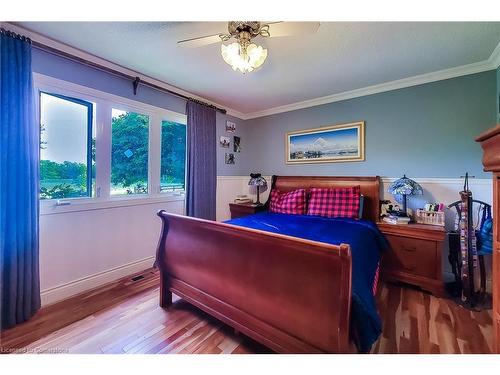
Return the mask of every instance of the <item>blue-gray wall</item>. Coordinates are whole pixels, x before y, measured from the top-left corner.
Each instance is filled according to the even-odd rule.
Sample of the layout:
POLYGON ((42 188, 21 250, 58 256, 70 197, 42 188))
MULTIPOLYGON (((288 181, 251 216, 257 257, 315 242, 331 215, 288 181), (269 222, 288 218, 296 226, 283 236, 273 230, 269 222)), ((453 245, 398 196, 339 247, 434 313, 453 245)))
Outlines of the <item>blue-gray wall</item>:
MULTIPOLYGON (((259 171, 265 174, 330 175, 378 175, 395 177, 404 173, 414 177, 457 177, 468 171, 477 177, 489 177, 481 169, 481 149, 473 140, 475 136, 494 125, 500 118, 497 101, 500 89, 500 69, 491 71, 373 95, 245 121, 217 113, 217 139, 222 135, 241 137, 243 152, 236 154, 236 165, 224 165, 224 153, 233 151, 217 146, 218 175, 246 175, 253 171, 259 171), (360 120, 366 121, 366 162, 289 165, 284 164, 284 136, 287 131, 310 128, 360 120), (238 129, 234 135, 224 132, 226 119, 236 123, 238 129)), ((99 70, 35 49, 33 55, 33 71, 177 112, 185 114, 185 100, 145 87, 140 87, 137 96, 133 95, 131 82, 99 70)))
MULTIPOLYGON (((185 114, 186 101, 184 99, 146 87, 140 85, 137 95, 133 95, 132 84, 130 81, 88 66, 35 49, 33 51, 32 63, 33 71, 39 73, 116 95, 180 113, 185 114)), ((217 166, 218 174, 227 175, 234 175, 247 174, 247 170, 241 170, 241 165, 238 160, 247 156, 248 152, 248 148, 243 147, 242 152, 236 156, 236 165, 224 165, 224 152, 228 149, 222 149, 217 145, 217 166)), ((217 112, 217 134, 222 135, 225 131, 225 126, 226 120, 231 120, 237 124, 237 130, 235 134, 241 136, 242 140, 246 139, 245 127, 241 126, 243 122, 239 119, 217 112)))
POLYGON ((496 108, 497 114, 497 123, 500 123, 500 67, 498 67, 496 71, 496 92, 497 104, 496 108))
POLYGON ((260 171, 264 174, 311 175, 377 175, 395 177, 405 174, 412 177, 442 177, 457 178, 467 171, 478 177, 491 177, 482 171, 480 146, 473 140, 477 135, 494 125, 496 120, 496 70, 485 72, 328 104, 245 121, 249 137, 244 141, 252 151, 250 158, 244 160, 243 167, 253 171, 260 171), (285 135, 286 131, 312 128, 362 120, 366 122, 366 161, 358 162, 290 165, 285 165, 285 135))

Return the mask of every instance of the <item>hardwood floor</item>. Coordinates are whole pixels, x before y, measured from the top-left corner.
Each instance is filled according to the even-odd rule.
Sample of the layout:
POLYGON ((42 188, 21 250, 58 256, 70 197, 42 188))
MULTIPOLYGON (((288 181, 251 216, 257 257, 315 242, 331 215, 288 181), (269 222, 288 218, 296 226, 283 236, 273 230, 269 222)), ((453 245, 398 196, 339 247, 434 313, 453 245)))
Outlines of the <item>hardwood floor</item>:
POLYGON ((382 284, 377 293, 377 303, 383 324, 383 333, 379 339, 372 348, 372 353, 420 353, 424 354, 481 353, 491 353, 493 332, 492 323, 492 309, 479 312, 467 310, 448 299, 438 298, 419 290, 399 286, 391 284, 382 284))
MULTIPOLYGON (((30 321, 0 333, 0 348, 2 352, 33 353, 45 352, 52 353, 270 353, 269 349, 242 335, 235 334, 232 329, 187 303, 177 299, 172 309, 167 312, 158 306, 159 277, 157 272, 149 270, 141 273, 145 278, 134 282, 128 277, 100 288, 43 308, 30 321)), ((377 297, 378 304, 384 326, 382 336, 372 348, 372 353, 491 353, 492 322, 491 311, 471 312, 446 299, 439 299, 420 291, 389 284, 381 284, 377 297)))

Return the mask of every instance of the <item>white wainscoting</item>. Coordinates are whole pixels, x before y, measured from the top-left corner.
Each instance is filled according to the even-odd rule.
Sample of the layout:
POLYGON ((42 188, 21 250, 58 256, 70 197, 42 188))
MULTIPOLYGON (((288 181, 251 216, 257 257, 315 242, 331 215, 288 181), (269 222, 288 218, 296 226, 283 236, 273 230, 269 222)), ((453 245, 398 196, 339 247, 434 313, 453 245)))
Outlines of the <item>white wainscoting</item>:
POLYGON ((153 265, 155 253, 161 227, 161 221, 155 214, 160 209, 179 214, 184 214, 184 198, 179 196, 178 200, 162 202, 154 201, 150 203, 146 201, 137 205, 48 214, 40 215, 40 273, 43 306, 145 269, 153 265))
MULTIPOLYGON (((255 191, 251 190, 248 184, 250 177, 248 176, 218 176, 217 181, 216 215, 216 221, 222 221, 230 219, 229 203, 233 202, 237 195, 246 195, 250 197, 255 201, 256 197, 255 191)), ((268 189, 260 194, 260 201, 264 203, 267 199, 269 194, 269 189, 268 189)), ((263 176, 268 182, 270 188, 271 176, 263 176)))
MULTIPOLYGON (((422 186, 424 193, 422 196, 414 196, 409 198, 408 203, 409 208, 414 209, 423 207, 425 203, 443 202, 447 205, 456 201, 460 200, 459 192, 463 189, 464 179, 456 178, 415 178, 414 180, 422 186)), ((493 190, 492 179, 469 179, 469 188, 473 194, 473 198, 487 203, 492 205, 493 190)), ((396 178, 382 178, 382 199, 389 199, 394 202, 393 196, 386 191, 389 186, 396 178)), ((446 220, 446 225, 447 229, 451 229, 454 224, 456 210, 451 210, 445 210, 446 220)))
MULTIPOLYGON (((463 190, 463 179, 447 178, 414 178, 423 188, 424 192, 423 196, 415 196, 410 198, 408 204, 410 208, 414 209, 422 207, 426 202, 443 202, 447 205, 459 200, 459 191, 463 190)), ((492 204, 493 191, 492 179, 470 179, 469 184, 469 188, 473 194, 473 198, 487 203, 492 204)), ((448 259, 449 250, 447 241, 445 241, 442 254, 442 261, 443 277, 445 281, 453 281, 453 276, 448 259)), ((445 210, 445 215, 446 229, 453 229, 456 213, 455 209, 445 210)), ((387 193, 387 189, 391 182, 395 180, 394 178, 382 178, 382 198, 394 200, 390 193, 387 193)), ((487 273, 487 291, 491 291, 491 273, 487 273)), ((491 269, 491 259, 485 258, 486 265, 486 269, 491 269)), ((475 222, 479 218, 474 215, 475 222)))
MULTIPOLYGON (((409 207, 414 209, 422 206, 427 202, 443 202, 446 204, 459 200, 459 196, 458 192, 463 189, 463 179, 457 178, 414 178, 423 188, 424 192, 423 196, 409 198, 409 207)), ((249 176, 218 176, 217 183, 217 220, 222 221, 230 219, 229 204, 240 194, 245 194, 250 196, 255 200, 255 194, 251 194, 248 184, 249 176)), ((492 179, 470 179, 469 186, 473 194, 474 198, 491 204, 492 200, 492 179)), ((385 177, 381 179, 381 199, 387 199, 394 201, 393 196, 386 191, 391 182, 398 178, 385 177)), ((451 225, 453 221, 454 211, 447 211, 447 224, 451 225)), ((269 190, 261 194, 261 201, 265 202, 269 194, 269 190)), ((271 176, 264 176, 270 185, 271 176)))
MULTIPOLYGON (((40 217, 40 271, 42 295, 42 304, 46 305, 150 267, 153 263, 160 229, 160 221, 155 214, 160 208, 178 214, 184 214, 184 199, 180 196, 178 201, 153 202, 130 206, 110 207, 99 209, 45 214, 40 217)), ((420 207, 425 201, 450 203, 459 199, 458 193, 463 187, 462 179, 420 178, 415 180, 421 184, 424 189, 424 196, 410 199, 409 207, 420 207)), ((238 194, 246 194, 255 200, 256 196, 248 186, 249 176, 217 176, 217 221, 230 219, 229 204, 238 194)), ((470 186, 475 198, 490 203, 492 199, 492 179, 470 179, 470 186)), ((381 190, 383 199, 393 199, 387 191, 387 187, 394 178, 383 178, 381 190)), ((261 201, 266 202, 270 189, 261 193, 261 201)), ((446 256, 448 250, 444 249, 443 263, 446 273, 447 267, 446 256)), ((448 224, 453 222, 453 212, 448 212, 447 217, 448 224)), ((264 176, 270 184, 272 176, 264 176)))
MULTIPOLYGON (((459 200, 459 191, 463 190, 463 179, 457 178, 414 178, 422 187, 425 195, 409 198, 408 207, 412 209, 421 207, 428 202, 441 202, 449 204, 459 200)), ((245 194, 251 196, 255 200, 255 195, 250 193, 248 185, 249 176, 218 176, 217 189, 217 220, 222 221, 230 219, 230 213, 228 204, 233 201, 236 196, 240 194, 245 194)), ((492 204, 492 179, 470 179, 469 186, 474 198, 492 204)), ((448 245, 446 241, 443 248, 442 261, 443 271, 445 280, 448 281, 452 279, 451 268, 447 260, 448 252, 448 245)), ((396 177, 385 177, 381 179, 381 199, 386 199, 395 201, 392 195, 386 191, 391 182, 397 179, 396 177)), ((455 210, 446 210, 446 219, 447 229, 452 229, 455 216, 455 210)), ((265 202, 269 194, 269 190, 261 194, 261 201, 265 202)), ((490 275, 488 275, 488 282, 487 289, 491 290, 490 275)), ((264 176, 270 185, 271 180, 271 176, 264 176)))

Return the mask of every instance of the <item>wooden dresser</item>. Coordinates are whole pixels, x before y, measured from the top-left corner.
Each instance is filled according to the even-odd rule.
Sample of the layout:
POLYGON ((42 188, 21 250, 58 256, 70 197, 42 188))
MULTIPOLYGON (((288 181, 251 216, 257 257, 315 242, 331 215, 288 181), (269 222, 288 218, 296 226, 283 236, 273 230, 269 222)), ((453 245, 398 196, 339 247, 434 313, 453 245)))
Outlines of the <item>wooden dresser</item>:
POLYGON ((390 246, 382 256, 381 267, 381 275, 384 280, 403 282, 417 286, 438 296, 444 296, 445 292, 442 277, 441 257, 443 246, 443 242, 446 236, 444 228, 439 226, 419 224, 397 225, 393 225, 380 222, 377 225, 388 241, 390 246))
POLYGON ((493 351, 500 354, 500 226, 499 224, 500 210, 500 123, 497 126, 483 133, 475 139, 481 143, 484 152, 482 161, 485 171, 493 172, 493 209, 494 231, 492 283, 493 285, 493 324, 494 332, 493 351))

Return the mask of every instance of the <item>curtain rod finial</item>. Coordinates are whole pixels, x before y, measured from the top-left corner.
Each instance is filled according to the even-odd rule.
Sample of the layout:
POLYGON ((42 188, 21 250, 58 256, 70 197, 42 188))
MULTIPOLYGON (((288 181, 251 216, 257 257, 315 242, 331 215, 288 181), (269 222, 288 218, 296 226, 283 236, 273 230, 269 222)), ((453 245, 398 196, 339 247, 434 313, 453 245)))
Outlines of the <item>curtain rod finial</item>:
POLYGON ((134 79, 133 84, 134 95, 137 95, 137 91, 140 81, 141 81, 139 77, 135 77, 135 81, 134 79))

